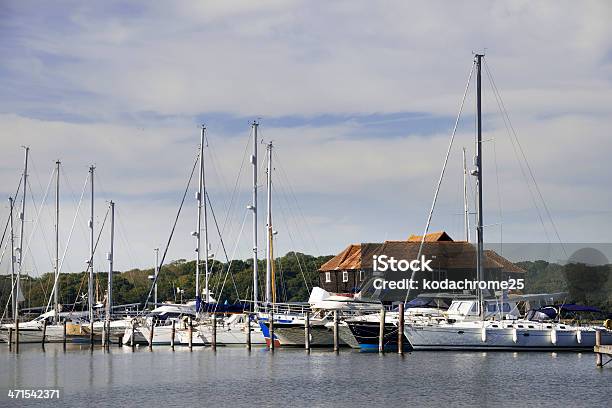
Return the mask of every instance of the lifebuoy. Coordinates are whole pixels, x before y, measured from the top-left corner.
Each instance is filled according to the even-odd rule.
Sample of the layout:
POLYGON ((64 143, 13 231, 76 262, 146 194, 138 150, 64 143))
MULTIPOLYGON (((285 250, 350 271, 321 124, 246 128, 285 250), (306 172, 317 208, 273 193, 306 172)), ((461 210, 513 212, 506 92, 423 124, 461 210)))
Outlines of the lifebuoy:
POLYGON ((612 319, 606 319, 604 322, 604 327, 609 330, 612 330, 612 319))

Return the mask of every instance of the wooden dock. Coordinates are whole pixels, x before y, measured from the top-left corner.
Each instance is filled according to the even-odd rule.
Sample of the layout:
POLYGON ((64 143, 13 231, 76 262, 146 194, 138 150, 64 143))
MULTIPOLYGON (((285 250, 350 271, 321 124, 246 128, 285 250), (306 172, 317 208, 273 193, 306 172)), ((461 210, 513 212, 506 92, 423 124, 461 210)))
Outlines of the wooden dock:
POLYGON ((594 347, 594 351, 596 355, 596 367, 602 367, 611 361, 612 361, 612 345, 601 345, 601 332, 597 330, 596 335, 596 344, 594 347), (608 357, 608 361, 603 362, 603 358, 604 356, 608 357))

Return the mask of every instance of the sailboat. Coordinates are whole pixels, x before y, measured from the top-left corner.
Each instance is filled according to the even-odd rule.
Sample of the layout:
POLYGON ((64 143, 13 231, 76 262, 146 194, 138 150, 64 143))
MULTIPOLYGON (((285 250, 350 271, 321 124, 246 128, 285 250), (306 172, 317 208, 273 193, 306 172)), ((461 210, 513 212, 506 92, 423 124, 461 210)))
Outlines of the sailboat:
MULTIPOLYGON (((250 331, 251 345, 264 345, 265 341, 261 329, 254 321, 253 317, 247 317, 243 314, 233 314, 226 318, 212 319, 210 314, 222 312, 222 308, 211 296, 209 288, 209 266, 207 210, 206 197, 207 198, 204 158, 205 129, 203 125, 201 134, 200 153, 200 170, 198 192, 198 209, 197 230, 194 234, 197 240, 196 281, 196 292, 199 293, 199 271, 201 243, 200 238, 202 213, 203 209, 205 288, 204 295, 206 296, 204 306, 200 306, 199 297, 196 297, 196 307, 198 312, 197 337, 210 345, 215 335, 215 344, 222 345, 245 344, 250 331), (213 333, 213 324, 216 324, 214 335, 213 333)), ((254 192, 253 205, 249 207, 254 211, 254 237, 255 243, 254 248, 256 248, 256 239, 257 228, 256 224, 257 180, 257 135, 258 123, 254 121, 252 125, 253 145, 254 150, 251 162, 254 167, 254 192)), ((257 305, 257 254, 255 249, 254 256, 254 305, 257 305)))
POLYGON ((22 293, 20 281, 23 268, 24 253, 23 246, 24 243, 26 198, 29 151, 29 147, 24 147, 25 152, 24 169, 21 186, 23 187, 22 195, 21 210, 19 214, 20 226, 19 246, 14 248, 13 219, 14 202, 10 199, 10 212, 12 255, 12 271, 14 272, 16 260, 18 265, 16 274, 12 273, 12 280, 11 299, 13 323, 3 324, 0 328, 0 339, 6 342, 14 342, 18 339, 19 343, 40 343, 43 339, 43 322, 37 322, 32 324, 24 323, 19 324, 19 303, 25 300, 22 293), (17 259, 14 255, 15 251, 19 255, 17 259))
MULTIPOLYGON (((491 317, 486 314, 490 307, 484 298, 483 291, 479 289, 477 299, 469 300, 456 299, 450 306, 443 318, 433 318, 416 321, 407 320, 404 326, 404 334, 415 350, 429 350, 433 349, 452 350, 559 350, 594 349, 596 331, 602 332, 602 339, 604 343, 612 341, 612 332, 602 326, 580 327, 553 321, 536 321, 521 319, 511 315, 503 316, 506 311, 505 300, 500 310, 495 310, 491 317)), ((482 108, 481 71, 484 54, 476 54, 474 60, 476 71, 477 103, 477 115, 476 156, 474 161, 476 168, 472 173, 477 179, 477 252, 476 273, 478 282, 484 279, 484 240, 482 170, 482 108)))

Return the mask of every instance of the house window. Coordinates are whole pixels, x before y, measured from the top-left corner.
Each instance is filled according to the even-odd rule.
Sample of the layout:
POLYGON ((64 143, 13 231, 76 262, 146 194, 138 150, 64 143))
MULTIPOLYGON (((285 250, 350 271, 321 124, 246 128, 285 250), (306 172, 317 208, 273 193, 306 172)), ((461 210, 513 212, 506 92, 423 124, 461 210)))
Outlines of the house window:
POLYGON ((348 271, 343 271, 342 277, 342 281, 344 282, 348 282, 349 278, 349 276, 348 271))
POLYGON ((325 272, 325 281, 326 283, 330 283, 331 281, 331 273, 329 272, 325 272))

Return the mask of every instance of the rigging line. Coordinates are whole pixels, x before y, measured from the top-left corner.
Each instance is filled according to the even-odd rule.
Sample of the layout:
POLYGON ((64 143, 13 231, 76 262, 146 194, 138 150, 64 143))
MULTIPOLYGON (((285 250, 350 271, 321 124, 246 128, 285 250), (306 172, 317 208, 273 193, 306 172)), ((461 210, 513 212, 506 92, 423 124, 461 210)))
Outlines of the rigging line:
MULTIPOLYGON (((73 205, 77 205, 76 197, 73 189, 70 183, 63 166, 61 168, 61 173, 64 182, 68 189, 69 190, 73 205)), ((84 229, 83 230, 83 225, 87 225, 87 220, 84 219, 82 213, 79 213, 80 218, 79 227, 79 231, 81 232, 84 242, 87 242, 87 235, 84 229)))
POLYGON ((287 183, 288 187, 287 187, 296 205, 299 214, 302 218, 306 226, 306 230, 310 237, 314 245, 315 249, 319 254, 321 253, 313 234, 309 224, 306 219, 304 212, 297 198, 297 195, 290 182, 288 175, 283 166, 278 154, 274 150, 273 153, 275 156, 276 164, 277 162, 282 176, 287 183))
POLYGON ((493 137, 493 148, 495 168, 497 187, 497 194, 499 210, 500 224, 500 255, 504 256, 503 255, 503 212, 501 194, 499 178, 499 174, 497 158, 496 149, 496 141, 493 137))
MULTIPOLYGON (((224 253, 227 262, 230 262, 229 261, 224 241, 222 237, 213 207, 213 206, 209 195, 207 191, 205 195, 209 204, 214 223, 220 240, 220 244, 224 253)), ((236 283, 233 274, 231 274, 231 277, 234 288, 239 299, 239 295, 236 283)), ((228 271, 229 273, 229 268, 228 271)), ((212 276, 212 271, 211 274, 212 276)))
MULTIPOLYGON (((4 242, 5 235, 7 231, 10 224, 10 211, 9 213, 9 217, 8 215, 7 220, 1 240, 0 241, 0 245, 1 247, 3 240, 4 242)), ((22 184, 23 176, 21 176, 15 193, 14 198, 18 197, 19 192, 22 184)), ((15 206, 15 203, 13 200, 13 210, 15 206)))
POLYGON ((242 172, 244 168, 245 160, 250 143, 251 139, 251 134, 249 133, 243 154, 239 171, 235 181, 234 186, 230 200, 230 204, 228 209, 225 215, 225 217, 221 231, 224 232, 229 220, 230 220, 230 215, 233 210, 233 207, 238 194, 238 187, 242 172))
MULTIPOLYGON (((287 229, 287 233, 293 246, 297 247, 294 240, 289 228, 287 224, 287 218, 285 211, 281 205, 279 208, 283 216, 282 219, 284 224, 287 229)), ((294 247, 293 253, 296 258, 300 272, 301 274, 307 289, 310 291, 310 286, 301 265, 299 257, 295 248, 294 247)), ((272 185, 274 192, 275 190, 275 182, 272 185)))
POLYGON ((154 288, 160 275, 169 247, 177 225, 183 206, 193 178, 194 173, 198 163, 199 157, 199 151, 195 160, 185 189, 178 210, 170 233, 168 239, 163 255, 158 267, 158 272, 153 281, 150 288, 143 308, 140 313, 144 313, 147 307, 154 288))
MULTIPOLYGON (((419 247, 417 258, 418 260, 421 255, 427 233, 429 229, 433 213, 441 185, 443 179, 457 129, 462 112, 472 76, 476 62, 474 61, 470 70, 457 117, 453 129, 441 172, 435 191, 430 211, 429 212, 425 228, 419 247)), ((408 288, 404 302, 407 302, 410 292, 410 288, 408 288)), ((414 280, 416 271, 413 271, 410 279, 414 280)))
MULTIPOLYGON (((286 192, 291 186, 285 174, 285 178, 289 187, 285 188, 283 184, 279 184, 279 187, 283 193, 281 195, 285 201, 287 205, 288 211, 291 217, 289 217, 299 234, 303 244, 305 245, 306 241, 302 232, 298 225, 297 219, 301 216, 308 229, 308 224, 303 214, 293 212, 293 208, 287 197, 291 195, 286 192)), ((298 266, 301 268, 299 257, 298 253, 294 250, 294 254, 298 262, 298 266)), ((294 200, 299 208, 299 204, 297 201, 297 197, 293 196, 294 200)), ((314 246, 318 253, 318 248, 313 238, 314 246)), ((303 260, 302 261, 305 265, 307 261, 303 260)), ((291 243, 296 247, 298 246, 294 243, 291 243)), ((304 254, 301 255, 304 257, 304 254)), ((275 158, 278 159, 278 157, 275 158)))
MULTIPOLYGON (((249 211, 245 211, 245 212, 239 234, 235 243, 232 255, 232 259, 229 263, 227 272, 225 276, 223 284, 219 293, 220 296, 222 294, 227 278, 227 274, 231 271, 231 267, 233 262, 235 258, 236 251, 244 228, 249 211)), ((214 308, 214 312, 216 312, 217 311, 218 303, 216 303, 214 308)))
MULTIPOLYGON (((27 190, 27 187, 29 187, 30 197, 32 201, 36 215, 34 220, 34 224, 31 232, 26 243, 26 249, 20 248, 20 260, 18 272, 20 275, 23 271, 23 261, 27 253, 31 251, 30 245, 39 222, 41 213, 46 201, 48 195, 55 171, 54 169, 51 174, 48 185, 39 209, 36 205, 30 182, 28 182, 26 187, 24 184, 24 190, 27 190)), ((44 231, 41 229, 43 235, 43 239, 50 259, 52 259, 47 243, 46 237, 44 235, 44 231)), ((32 256, 32 262, 36 270, 35 261, 32 256)))
POLYGON ((75 213, 68 237, 57 272, 55 276, 53 287, 51 292, 49 298, 45 312, 49 311, 50 306, 51 302, 51 295, 53 295, 57 289, 60 274, 62 270, 66 256, 71 240, 72 234, 74 230, 78 216, 88 182, 87 176, 86 177, 78 204, 75 213))
POLYGON ((122 221, 122 210, 118 212, 118 208, 115 208, 116 213, 119 226, 119 234, 125 246, 127 251, 128 257, 132 263, 132 265, 137 265, 141 263, 135 263, 135 258, 133 255, 133 249, 127 236, 127 230, 124 225, 122 221))
POLYGON ((544 199, 538 184, 535 178, 534 173, 523 149, 519 139, 513 126, 500 94, 498 90, 491 72, 488 67, 488 65, 485 60, 485 68, 490 78, 493 85, 495 91, 498 95, 504 112, 508 120, 511 129, 520 151, 536 189, 546 213, 552 226, 556 236, 566 256, 567 254, 565 247, 560 237, 558 230, 547 205, 544 199))
POLYGON ((525 171, 525 167, 519 157, 516 144, 519 141, 513 139, 510 129, 509 118, 504 115, 502 101, 500 100, 501 96, 496 90, 496 87, 490 72, 487 68, 486 62, 485 64, 485 70, 490 83, 494 91, 494 95, 497 103, 500 114, 502 117, 506 130, 507 135, 513 149, 519 168, 527 186, 532 202, 536 210, 537 215, 547 240, 550 244, 551 241, 548 232, 548 230, 543 219, 540 207, 533 192, 530 181, 525 171))

